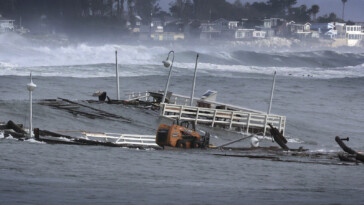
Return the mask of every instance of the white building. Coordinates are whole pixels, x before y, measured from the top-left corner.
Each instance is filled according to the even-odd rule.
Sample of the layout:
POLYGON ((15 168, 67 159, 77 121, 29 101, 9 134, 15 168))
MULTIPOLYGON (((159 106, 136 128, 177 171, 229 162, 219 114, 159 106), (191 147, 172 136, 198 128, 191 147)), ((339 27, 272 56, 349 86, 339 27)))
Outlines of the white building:
POLYGON ((253 34, 255 30, 253 29, 237 29, 235 32, 235 39, 243 39, 252 38, 253 36, 253 34))
POLYGON ((255 30, 254 32, 253 30, 253 37, 256 38, 265 38, 266 36, 266 31, 259 31, 255 30))
POLYGON ((362 27, 359 25, 347 25, 344 27, 346 35, 345 36, 347 40, 347 45, 350 46, 356 46, 360 44, 360 42, 364 37, 364 33, 362 31, 362 27))
POLYGON ((293 21, 286 23, 286 27, 288 28, 288 34, 291 36, 293 36, 300 39, 307 38, 308 38, 312 37, 312 33, 310 29, 311 25, 310 23, 300 24, 296 23, 293 21))
POLYGON ((5 32, 14 31, 14 20, 7 19, 3 18, 1 14, 0 15, 0 33, 5 32))
MULTIPOLYGON (((321 37, 320 36, 327 39, 332 39, 337 38, 337 35, 338 33, 335 27, 335 23, 331 22, 329 23, 315 23, 311 24, 311 31, 316 31, 317 32, 319 36, 317 37, 321 37)), ((313 33, 314 36, 314 32, 313 33)))
POLYGON ((333 46, 337 47, 338 46, 359 46, 361 42, 362 39, 364 39, 364 34, 362 31, 362 26, 360 25, 347 25, 344 23, 339 23, 335 22, 334 25, 335 25, 335 29, 337 32, 337 38, 333 39, 335 40, 333 44, 333 46))
POLYGON ((237 29, 235 32, 235 39, 239 40, 244 39, 261 38, 265 38, 266 36, 266 31, 260 31, 253 29, 237 29))

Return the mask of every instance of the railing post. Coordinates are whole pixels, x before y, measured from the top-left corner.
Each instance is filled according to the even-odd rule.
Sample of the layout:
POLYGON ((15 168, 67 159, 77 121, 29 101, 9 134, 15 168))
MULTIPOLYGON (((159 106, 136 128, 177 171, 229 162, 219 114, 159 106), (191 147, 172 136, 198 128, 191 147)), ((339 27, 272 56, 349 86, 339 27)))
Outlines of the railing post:
POLYGON ((161 112, 162 116, 166 116, 165 115, 166 104, 164 103, 160 104, 162 105, 162 109, 161 112))
POLYGON ((195 69, 194 74, 194 78, 193 82, 191 95, 190 100, 190 106, 194 105, 193 104, 193 100, 195 87, 196 82, 197 66, 199 55, 198 53, 196 57, 195 69))
POLYGON ((265 115, 264 128, 263 136, 265 137, 266 135, 266 127, 268 119, 268 115, 269 114, 265 115))
POLYGON ((214 127, 216 116, 217 111, 215 108, 212 122, 212 127, 214 127))
POLYGON ((276 72, 274 72, 273 80, 271 92, 269 105, 268 109, 267 114, 270 114, 272 105, 273 96, 275 84, 276 74, 276 72))
POLYGON ((199 108, 197 108, 195 120, 195 126, 198 122, 199 112, 199 108))
POLYGON ((249 129, 251 116, 251 112, 250 114, 249 112, 247 120, 247 124, 246 133, 249 133, 249 129))
POLYGON ((183 106, 181 104, 180 109, 179 118, 178 119, 180 120, 182 116, 182 114, 183 106))
POLYGON ((232 127, 232 125, 235 112, 233 111, 231 114, 231 116, 229 128, 230 130, 232 127))
POLYGON ((283 123, 283 136, 285 133, 285 127, 286 121, 286 117, 282 117, 284 118, 283 123))
POLYGON ((187 105, 188 99, 186 97, 185 100, 184 105, 187 105))
POLYGON ((282 116, 280 116, 279 121, 279 128, 278 128, 281 133, 282 121, 282 116))

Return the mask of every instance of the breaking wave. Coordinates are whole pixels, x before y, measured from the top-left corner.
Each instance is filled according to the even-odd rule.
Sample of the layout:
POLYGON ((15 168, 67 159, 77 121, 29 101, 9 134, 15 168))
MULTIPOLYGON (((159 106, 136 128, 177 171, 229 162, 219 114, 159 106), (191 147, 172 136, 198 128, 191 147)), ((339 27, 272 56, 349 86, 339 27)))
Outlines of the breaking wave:
MULTIPOLYGON (((119 63, 124 69, 120 76, 158 75, 165 72, 162 68, 161 64, 169 50, 168 46, 126 45, 107 44, 98 46, 85 44, 61 46, 54 46, 36 45, 20 36, 8 36, 0 35, 0 75, 12 75, 23 76, 28 75, 31 70, 35 75, 46 76, 81 77, 110 77, 115 75, 111 68, 115 61, 114 50, 118 50, 119 63)), ((199 64, 199 70, 203 72, 220 71, 265 74, 270 74, 275 70, 281 75, 300 77, 305 76, 312 76, 318 78, 327 78, 364 77, 364 54, 361 49, 351 52, 341 52, 336 50, 310 51, 297 52, 293 51, 254 51, 237 48, 229 48, 225 46, 207 47, 196 47, 176 45, 175 67, 193 69, 196 53, 200 53, 199 64)))

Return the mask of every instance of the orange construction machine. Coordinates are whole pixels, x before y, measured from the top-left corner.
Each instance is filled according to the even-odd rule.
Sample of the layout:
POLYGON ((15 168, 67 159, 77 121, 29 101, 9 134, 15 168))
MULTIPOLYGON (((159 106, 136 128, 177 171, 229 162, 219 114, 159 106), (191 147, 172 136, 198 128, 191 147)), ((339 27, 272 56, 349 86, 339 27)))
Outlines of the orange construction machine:
POLYGON ((184 121, 180 123, 177 120, 177 123, 170 126, 163 124, 160 125, 157 132, 156 140, 156 144, 162 147, 166 146, 184 148, 207 148, 209 145, 209 141, 210 135, 206 132, 205 136, 201 136, 195 129, 195 124, 187 121, 184 121))

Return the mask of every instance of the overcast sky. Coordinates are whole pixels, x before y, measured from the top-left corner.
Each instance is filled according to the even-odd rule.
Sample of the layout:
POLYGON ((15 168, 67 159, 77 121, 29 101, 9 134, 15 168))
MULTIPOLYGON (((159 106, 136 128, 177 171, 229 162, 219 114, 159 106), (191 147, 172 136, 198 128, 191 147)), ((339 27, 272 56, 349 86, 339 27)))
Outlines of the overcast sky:
MULTIPOLYGON (((320 11, 318 15, 321 16, 319 15, 327 14, 332 12, 336 13, 339 17, 341 17, 342 9, 342 5, 341 0, 297 0, 299 5, 300 4, 305 4, 309 7, 314 4, 318 4, 320 7, 320 11)), ((360 21, 364 22, 364 0, 348 0, 345 7, 345 20, 360 21)), ((161 6, 164 10, 168 10, 168 5, 170 2, 174 2, 174 0, 159 0, 161 6)), ((241 0, 242 3, 260 1, 265 1, 263 0, 241 0)), ((228 0, 226 1, 233 2, 235 1, 234 0, 228 0)))

